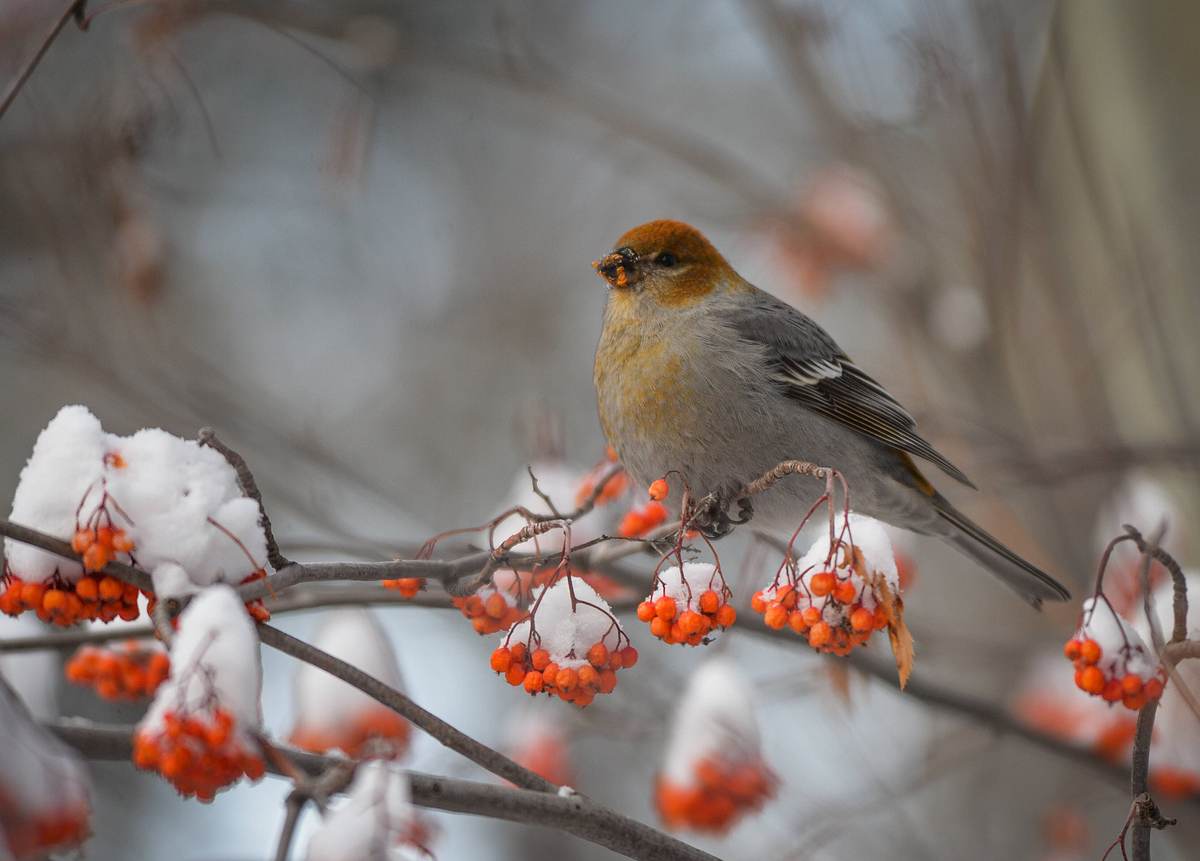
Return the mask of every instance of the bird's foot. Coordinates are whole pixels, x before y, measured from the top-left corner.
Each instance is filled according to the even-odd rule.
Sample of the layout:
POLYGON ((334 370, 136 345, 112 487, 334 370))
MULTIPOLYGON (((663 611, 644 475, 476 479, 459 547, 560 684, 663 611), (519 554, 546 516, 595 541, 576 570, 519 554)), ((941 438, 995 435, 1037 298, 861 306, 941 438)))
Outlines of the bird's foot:
POLYGON ((691 524, 703 535, 711 541, 724 537, 732 532, 735 526, 745 524, 753 517, 753 509, 749 497, 740 497, 735 499, 733 494, 723 491, 715 491, 702 498, 697 504, 691 524), (729 508, 736 501, 738 505, 738 516, 730 517, 729 508))

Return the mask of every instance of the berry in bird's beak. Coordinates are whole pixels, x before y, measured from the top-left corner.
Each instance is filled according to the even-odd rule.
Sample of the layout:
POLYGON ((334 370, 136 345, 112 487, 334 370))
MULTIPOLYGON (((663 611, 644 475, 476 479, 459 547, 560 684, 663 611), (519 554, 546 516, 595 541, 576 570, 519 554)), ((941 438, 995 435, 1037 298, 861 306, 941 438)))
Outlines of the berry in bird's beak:
POLYGON ((639 280, 640 274, 637 267, 639 255, 630 248, 624 247, 616 250, 599 260, 593 262, 593 266, 600 275, 614 288, 624 288, 632 286, 639 280))

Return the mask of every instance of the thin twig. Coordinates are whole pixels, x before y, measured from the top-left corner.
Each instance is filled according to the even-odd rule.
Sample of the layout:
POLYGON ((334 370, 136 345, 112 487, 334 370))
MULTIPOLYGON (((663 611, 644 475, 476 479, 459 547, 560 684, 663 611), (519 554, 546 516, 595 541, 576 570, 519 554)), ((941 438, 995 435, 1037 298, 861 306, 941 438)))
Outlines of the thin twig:
POLYGON ((288 795, 285 804, 285 817, 278 840, 275 855, 275 861, 288 861, 291 847, 301 814, 309 799, 305 794, 294 791, 288 795))
POLYGON ((73 17, 80 22, 87 0, 72 0, 63 9, 59 16, 47 32, 36 51, 26 62, 17 76, 10 84, 0 102, 0 117, 2 117, 14 101, 68 21, 73 17))
POLYGON ((292 563, 281 553, 273 532, 271 521, 264 504, 262 496, 250 468, 242 456, 219 439, 212 428, 206 427, 199 431, 198 438, 200 445, 210 447, 222 455, 235 471, 239 485, 245 495, 255 501, 259 507, 260 520, 265 536, 269 564, 277 571, 292 563))

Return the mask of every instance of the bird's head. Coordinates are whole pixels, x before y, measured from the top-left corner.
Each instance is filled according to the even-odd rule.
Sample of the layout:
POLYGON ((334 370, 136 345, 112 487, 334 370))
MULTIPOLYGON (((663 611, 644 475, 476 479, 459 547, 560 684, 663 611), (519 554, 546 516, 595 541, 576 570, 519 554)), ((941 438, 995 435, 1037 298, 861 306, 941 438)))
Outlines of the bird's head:
POLYGON ((617 240, 613 251, 592 264, 616 296, 621 296, 626 301, 652 302, 663 307, 679 307, 694 304, 713 292, 736 280, 736 275, 722 256, 698 230, 683 222, 668 220, 658 220, 643 224, 628 231, 617 240))

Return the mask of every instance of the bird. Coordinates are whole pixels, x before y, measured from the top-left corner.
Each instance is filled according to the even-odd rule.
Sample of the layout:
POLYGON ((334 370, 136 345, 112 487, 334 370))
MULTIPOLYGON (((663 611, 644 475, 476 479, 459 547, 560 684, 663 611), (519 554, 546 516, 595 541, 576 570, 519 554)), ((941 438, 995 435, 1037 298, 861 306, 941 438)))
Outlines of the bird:
MULTIPOLYGON (((845 479, 854 511, 913 532, 939 537, 992 573, 1036 609, 1044 601, 1068 601, 1070 592, 1052 577, 1015 553, 953 506, 922 473, 917 460, 930 464, 964 485, 975 488, 970 479, 918 433, 914 417, 840 348, 831 336, 804 313, 744 280, 698 229, 678 220, 655 220, 630 229, 593 266, 609 287, 593 372, 601 428, 625 469, 643 486, 669 474, 680 476, 694 500, 706 497, 732 504, 746 484, 785 460, 801 460, 838 470, 845 479)), ((747 502, 755 523, 769 529, 795 525, 824 489, 809 479, 782 480, 747 502)), ((671 481, 671 502, 680 499, 679 481, 671 481)))

